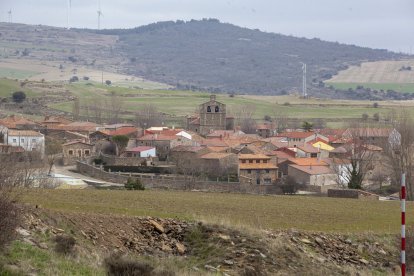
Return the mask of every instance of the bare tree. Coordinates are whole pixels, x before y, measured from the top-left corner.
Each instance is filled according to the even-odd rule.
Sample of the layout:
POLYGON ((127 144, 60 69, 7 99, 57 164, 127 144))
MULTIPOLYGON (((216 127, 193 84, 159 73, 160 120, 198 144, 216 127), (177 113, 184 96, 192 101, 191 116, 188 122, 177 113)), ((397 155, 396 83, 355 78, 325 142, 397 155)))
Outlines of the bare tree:
POLYGON ((73 110, 72 111, 74 120, 79 120, 80 112, 80 103, 79 98, 75 98, 73 104, 73 108, 72 108, 73 110))
POLYGON ((46 137, 45 146, 45 151, 49 168, 48 169, 48 175, 50 175, 52 170, 53 166, 58 158, 62 155, 62 145, 58 140, 48 137, 46 137))
POLYGON ((348 127, 344 138, 347 139, 347 143, 343 147, 345 151, 340 157, 333 159, 333 168, 337 175, 337 182, 339 185, 346 186, 351 189, 362 189, 363 182, 366 178, 367 173, 372 170, 377 157, 375 149, 367 142, 369 141, 368 136, 371 135, 372 129, 356 124, 349 128, 348 127))
POLYGON ((383 145, 386 161, 392 172, 392 183, 397 186, 398 186, 401 181, 402 172, 406 174, 406 182, 407 198, 410 200, 414 200, 414 181, 413 177, 414 161, 414 121, 405 109, 401 109, 400 113, 395 113, 390 116, 391 122, 393 129, 387 142, 383 145))
POLYGON ((108 122, 113 123, 118 123, 120 118, 120 113, 122 109, 123 105, 123 102, 121 98, 113 91, 112 91, 110 96, 106 100, 106 106, 107 116, 108 122))
POLYGON ((289 119, 288 115, 284 112, 283 112, 279 109, 277 104, 276 103, 273 109, 273 120, 275 124, 277 132, 280 133, 286 130, 287 126, 288 128, 289 119))
POLYGON ((150 103, 149 104, 145 104, 141 110, 136 113, 136 119, 137 125, 141 126, 141 127, 145 128, 153 126, 157 126, 161 125, 162 121, 162 114, 157 110, 156 106, 150 103))
POLYGON ((234 112, 236 119, 236 124, 239 125, 242 131, 249 134, 253 134, 257 132, 256 131, 257 127, 256 122, 253 117, 255 113, 256 107, 254 104, 245 104, 235 108, 234 112))

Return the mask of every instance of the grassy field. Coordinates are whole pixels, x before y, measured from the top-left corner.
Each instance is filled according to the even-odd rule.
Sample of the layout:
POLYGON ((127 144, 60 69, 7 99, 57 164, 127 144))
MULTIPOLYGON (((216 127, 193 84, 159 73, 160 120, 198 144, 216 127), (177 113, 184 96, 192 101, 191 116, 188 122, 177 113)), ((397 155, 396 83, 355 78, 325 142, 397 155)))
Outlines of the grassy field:
POLYGON ((371 62, 365 62, 358 66, 350 66, 348 69, 341 71, 336 75, 331 78, 328 82, 343 83, 379 83, 390 84, 397 83, 402 84, 409 83, 413 83, 414 75, 414 70, 400 70, 404 67, 410 66, 412 69, 414 66, 414 60, 413 59, 409 60, 390 60, 371 62))
POLYGON ((332 85, 334 88, 339 89, 346 90, 350 88, 354 89, 358 86, 362 86, 366 88, 370 88, 376 90, 382 90, 386 91, 388 90, 392 90, 400 92, 414 93, 414 83, 345 83, 327 82, 327 85, 332 85))
POLYGON ((1 79, 0 77, 0 97, 10 97, 14 91, 23 91, 27 94, 25 95, 29 97, 37 96, 35 95, 37 94, 30 90, 20 86, 19 82, 9 79, 1 79))
MULTIPOLYGON (((390 102, 381 103, 379 108, 373 108, 372 102, 366 101, 342 101, 314 99, 305 100, 295 96, 258 96, 238 95, 234 97, 230 97, 226 94, 219 94, 216 99, 227 105, 228 113, 235 114, 241 107, 246 106, 255 109, 254 116, 257 119, 262 119, 266 115, 273 116, 276 109, 279 114, 284 114, 289 117, 294 118, 313 119, 311 118, 341 119, 360 118, 365 113, 371 116, 376 113, 385 116, 393 108, 398 104, 390 102)), ((200 104, 208 100, 210 94, 202 92, 166 90, 134 89, 122 87, 100 85, 96 84, 78 83, 67 86, 72 94, 80 98, 81 103, 85 104, 89 101, 94 101, 97 97, 105 99, 113 92, 121 97, 124 102, 123 110, 133 112, 137 112, 146 104, 150 103, 156 106, 159 111, 172 115, 181 116, 192 114, 200 104)), ((72 110, 73 102, 63 102, 51 105, 53 108, 69 112, 72 110)))
MULTIPOLYGON (((298 196, 267 196, 231 194, 163 191, 138 191, 72 190, 30 190, 23 197, 21 201, 32 204, 39 204, 44 208, 72 212, 84 212, 141 216, 151 216, 203 220, 214 223, 223 223, 228 225, 252 227, 258 229, 284 229, 295 228, 304 230, 346 233, 361 233, 369 231, 380 234, 398 234, 400 227, 400 215, 399 202, 367 201, 348 199, 326 198, 298 196)), ((410 202, 407 206, 407 218, 414 217, 414 204, 410 202)), ((413 219, 407 219, 408 225, 414 226, 413 219)))
POLYGON ((29 78, 37 74, 37 72, 26 70, 22 70, 7 68, 1 68, 0 66, 0 78, 4 78, 19 79, 24 79, 29 78))

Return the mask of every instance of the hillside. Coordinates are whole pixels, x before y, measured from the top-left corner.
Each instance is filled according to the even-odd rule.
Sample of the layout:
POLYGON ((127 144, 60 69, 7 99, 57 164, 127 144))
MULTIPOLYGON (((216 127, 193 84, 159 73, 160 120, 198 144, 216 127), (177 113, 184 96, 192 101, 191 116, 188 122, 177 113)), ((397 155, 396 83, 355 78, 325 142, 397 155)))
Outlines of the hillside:
POLYGON ((329 78, 340 70, 352 64, 357 64, 361 61, 370 61, 401 58, 401 55, 382 50, 376 50, 314 39, 308 39, 263 32, 235 26, 210 19, 211 20, 193 21, 162 22, 127 30, 106 30, 99 33, 119 36, 119 41, 115 46, 115 50, 130 60, 125 64, 123 70, 130 74, 141 75, 152 80, 168 83, 183 88, 205 89, 215 91, 257 94, 282 94, 288 92, 301 90, 302 71, 300 62, 306 62, 308 71, 308 83, 313 82, 317 84, 322 80, 329 78))
MULTIPOLYGON (((264 32, 239 27, 212 19, 199 21, 193 20, 186 22, 182 21, 160 22, 132 29, 104 30, 66 29, 46 26, 0 23, 0 46, 4 49, 0 55, 0 72, 2 76, 40 80, 39 78, 62 80, 72 73, 83 78, 82 72, 93 72, 98 80, 100 71, 124 74, 129 79, 138 76, 148 80, 169 84, 180 89, 186 89, 253 94, 281 94, 301 92, 302 66, 300 62, 307 62, 309 90, 311 95, 332 97, 332 90, 323 88, 322 81, 330 78, 339 71, 364 61, 372 61, 400 59, 406 57, 383 50, 376 50, 314 39, 309 39, 264 32), (19 61, 23 64, 30 64, 35 60, 42 63, 35 68, 24 68, 19 65, 19 61), (13 60, 13 64, 7 61, 13 60)), ((355 95, 348 96, 340 92, 342 98, 355 98, 355 95)), ((146 85, 131 84, 130 87, 142 87, 146 85)))

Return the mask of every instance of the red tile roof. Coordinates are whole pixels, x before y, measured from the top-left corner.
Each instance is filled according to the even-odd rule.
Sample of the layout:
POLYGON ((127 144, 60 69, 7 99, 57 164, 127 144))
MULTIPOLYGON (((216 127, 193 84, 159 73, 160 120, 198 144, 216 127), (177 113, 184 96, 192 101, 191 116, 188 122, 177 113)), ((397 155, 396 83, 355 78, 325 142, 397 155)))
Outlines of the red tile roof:
POLYGON ((204 155, 201 156, 202 159, 220 159, 225 158, 232 155, 232 153, 225 153, 211 152, 213 153, 208 153, 204 155))
POLYGON ((136 127, 122 127, 115 130, 111 130, 107 133, 111 136, 120 135, 128 135, 136 133, 138 131, 136 127))
POLYGON ((304 132, 294 131, 292 132, 287 132, 281 133, 277 136, 280 137, 294 138, 299 139, 304 139, 313 135, 315 135, 315 133, 313 132, 304 132))
POLYGON ((308 166, 292 165, 288 165, 290 166, 301 171, 306 173, 310 175, 330 174, 332 174, 335 172, 328 166, 313 166, 306 165, 308 166))
POLYGON ((165 141, 178 139, 178 137, 174 135, 172 136, 163 135, 159 134, 147 134, 137 139, 139 141, 165 141))
POLYGON ((243 163, 239 164, 239 169, 243 170, 244 169, 277 169, 278 167, 271 163, 243 163))

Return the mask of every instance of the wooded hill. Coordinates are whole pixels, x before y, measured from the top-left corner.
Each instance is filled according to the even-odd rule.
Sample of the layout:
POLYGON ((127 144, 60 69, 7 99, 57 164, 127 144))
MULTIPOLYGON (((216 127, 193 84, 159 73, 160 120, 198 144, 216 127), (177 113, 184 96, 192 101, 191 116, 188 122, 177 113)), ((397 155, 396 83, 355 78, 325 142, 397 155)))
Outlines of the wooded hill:
POLYGON ((123 70, 129 74, 140 75, 152 80, 163 82, 182 88, 210 90, 210 91, 258 94, 283 94, 289 92, 301 90, 302 76, 302 66, 300 62, 306 63, 308 71, 308 83, 313 83, 316 87, 322 84, 319 82, 329 78, 334 74, 352 64, 357 64, 363 61, 370 61, 402 58, 402 55, 383 50, 376 50, 368 48, 323 41, 317 38, 311 39, 301 38, 243 28, 213 19, 205 19, 200 21, 192 20, 187 22, 181 21, 160 22, 132 29, 125 29, 94 31, 103 34, 118 35, 119 39, 114 49, 129 60, 123 64, 123 70))

